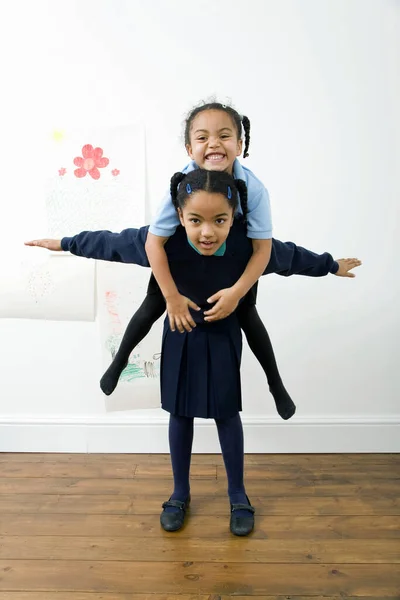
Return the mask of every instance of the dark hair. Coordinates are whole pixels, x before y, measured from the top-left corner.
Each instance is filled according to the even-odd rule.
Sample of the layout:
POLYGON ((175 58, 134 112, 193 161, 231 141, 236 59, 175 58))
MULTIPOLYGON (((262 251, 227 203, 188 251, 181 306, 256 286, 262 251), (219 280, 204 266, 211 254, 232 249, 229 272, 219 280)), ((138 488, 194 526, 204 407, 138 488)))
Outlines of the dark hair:
POLYGON ((231 117, 237 131, 238 139, 242 139, 242 124, 245 132, 245 145, 243 155, 243 159, 249 156, 248 152, 250 141, 250 121, 247 116, 241 116, 233 107, 216 102, 211 102, 202 104, 192 109, 189 113, 185 121, 185 131, 184 133, 185 145, 190 145, 190 132, 193 121, 198 114, 207 110, 217 110, 225 112, 231 117))
POLYGON ((171 197, 176 210, 181 209, 185 206, 187 200, 191 194, 197 191, 204 191, 221 194, 225 197, 235 213, 238 209, 239 199, 241 207, 244 221, 246 221, 247 209, 247 187, 244 181, 235 179, 227 173, 222 171, 210 171, 202 169, 196 169, 185 175, 179 171, 172 176, 170 184, 171 197))

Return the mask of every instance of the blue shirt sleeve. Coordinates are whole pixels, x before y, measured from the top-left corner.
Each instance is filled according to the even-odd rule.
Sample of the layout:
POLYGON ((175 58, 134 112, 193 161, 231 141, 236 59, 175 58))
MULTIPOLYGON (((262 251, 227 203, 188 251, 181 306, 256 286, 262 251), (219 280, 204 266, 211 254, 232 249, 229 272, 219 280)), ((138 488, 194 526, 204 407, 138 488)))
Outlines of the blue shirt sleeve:
POLYGON ((235 179, 240 179, 246 182, 248 197, 247 228, 247 237, 254 239, 272 239, 272 222, 270 202, 268 191, 262 183, 249 169, 245 167, 236 159, 233 167, 233 171, 235 179))
POLYGON ((248 191, 248 202, 247 225, 247 236, 252 239, 272 239, 272 223, 270 203, 268 191, 263 187, 256 197, 252 196, 251 187, 248 191))
POLYGON ((149 229, 150 233, 157 236, 164 237, 171 237, 175 232, 179 224, 178 215, 172 202, 172 198, 170 192, 167 192, 162 201, 157 214, 149 229))
MULTIPOLYGON (((175 208, 172 202, 172 198, 169 190, 165 195, 162 201, 156 216, 152 222, 149 231, 154 235, 162 237, 171 237, 175 232, 180 222, 175 208)), ((191 161, 182 171, 182 173, 188 173, 198 168, 195 162, 191 161)))

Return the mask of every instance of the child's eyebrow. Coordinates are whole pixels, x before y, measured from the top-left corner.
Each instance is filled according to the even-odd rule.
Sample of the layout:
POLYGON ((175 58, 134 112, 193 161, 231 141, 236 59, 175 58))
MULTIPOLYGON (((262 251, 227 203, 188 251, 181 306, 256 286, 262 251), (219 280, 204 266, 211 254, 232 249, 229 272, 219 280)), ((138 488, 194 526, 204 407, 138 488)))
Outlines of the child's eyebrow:
MULTIPOLYGON (((187 216, 195 216, 193 217, 203 218, 202 215, 200 215, 196 213, 191 212, 187 214, 189 215, 187 216)), ((221 214, 214 215, 213 219, 214 218, 216 218, 224 216, 228 217, 229 216, 228 213, 219 213, 221 214)))
MULTIPOLYGON (((205 129, 198 129, 194 132, 195 134, 202 133, 209 133, 209 131, 205 129)), ((223 131, 227 131, 232 132, 232 129, 228 127, 224 127, 219 130, 219 133, 223 131)))

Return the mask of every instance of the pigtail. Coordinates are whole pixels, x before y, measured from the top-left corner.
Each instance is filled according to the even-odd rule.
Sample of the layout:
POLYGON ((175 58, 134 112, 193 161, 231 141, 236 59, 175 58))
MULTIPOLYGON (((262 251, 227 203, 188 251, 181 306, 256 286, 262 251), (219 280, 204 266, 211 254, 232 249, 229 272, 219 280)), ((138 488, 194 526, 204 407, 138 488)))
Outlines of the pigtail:
POLYGON ((185 176, 186 175, 181 172, 177 172, 171 177, 170 184, 170 191, 173 205, 177 211, 179 207, 177 197, 178 193, 178 187, 182 180, 183 180, 185 176))
POLYGON ((242 116, 242 124, 244 129, 245 135, 245 145, 244 149, 243 158, 245 158, 249 156, 248 149, 249 149, 250 141, 250 121, 247 116, 242 116))
POLYGON ((243 222, 247 224, 248 202, 248 196, 246 183, 242 180, 238 179, 234 181, 239 194, 240 199, 240 203, 243 215, 243 222))

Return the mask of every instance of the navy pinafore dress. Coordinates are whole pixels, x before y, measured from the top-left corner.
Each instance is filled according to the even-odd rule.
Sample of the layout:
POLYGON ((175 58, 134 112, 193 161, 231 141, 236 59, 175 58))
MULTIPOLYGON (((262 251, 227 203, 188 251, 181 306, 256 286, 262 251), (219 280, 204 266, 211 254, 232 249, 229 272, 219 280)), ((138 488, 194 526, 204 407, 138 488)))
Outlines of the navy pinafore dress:
POLYGON ((179 228, 174 236, 170 238, 165 247, 168 256, 171 273, 180 293, 190 298, 200 307, 202 311, 190 311, 197 326, 190 332, 170 331, 168 318, 165 318, 162 345, 160 382, 162 408, 175 415, 189 417, 216 418, 227 418, 236 415, 242 408, 240 370, 242 350, 242 335, 236 313, 231 314, 228 318, 211 323, 204 322, 204 311, 209 310, 211 306, 206 300, 219 290, 232 286, 241 276, 252 253, 251 243, 243 234, 243 225, 235 222, 227 239, 224 256, 202 256, 189 245, 184 228, 179 228))

